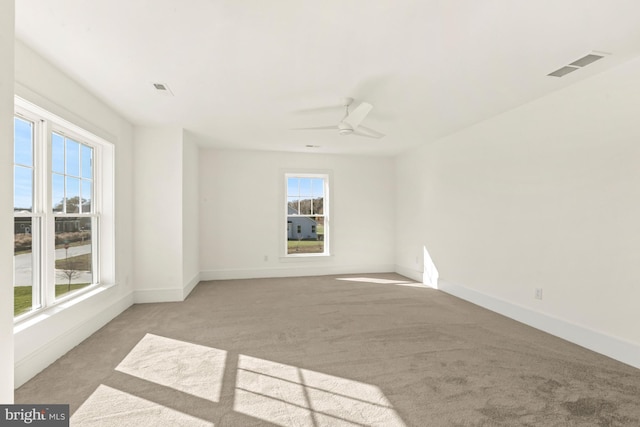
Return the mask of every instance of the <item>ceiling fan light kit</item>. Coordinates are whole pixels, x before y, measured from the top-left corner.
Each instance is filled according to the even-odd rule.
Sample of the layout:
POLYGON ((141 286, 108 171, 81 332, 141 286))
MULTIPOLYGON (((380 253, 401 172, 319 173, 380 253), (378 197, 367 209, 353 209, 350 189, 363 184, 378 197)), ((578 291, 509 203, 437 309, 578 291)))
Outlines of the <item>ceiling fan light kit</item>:
POLYGON ((353 133, 354 129, 348 124, 344 122, 340 122, 338 125, 339 133, 340 135, 345 136, 350 134, 353 133))

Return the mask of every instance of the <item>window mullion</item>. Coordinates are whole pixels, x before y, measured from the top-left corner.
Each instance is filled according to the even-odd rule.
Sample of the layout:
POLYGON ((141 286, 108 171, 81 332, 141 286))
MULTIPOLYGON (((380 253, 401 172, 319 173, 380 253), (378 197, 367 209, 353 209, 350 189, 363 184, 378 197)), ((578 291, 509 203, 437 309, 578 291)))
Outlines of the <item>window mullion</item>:
POLYGON ((32 310, 36 310, 40 308, 44 305, 42 288, 43 278, 43 259, 41 247, 42 247, 42 228, 43 219, 41 215, 33 215, 31 218, 32 254, 32 310))
POLYGON ((46 170, 43 170, 43 165, 46 167, 47 162, 45 138, 46 132, 46 121, 38 119, 34 121, 33 145, 34 153, 34 204, 33 208, 34 216, 32 217, 33 225, 32 239, 33 261, 32 271, 33 277, 33 309, 39 308, 47 303, 46 287, 44 285, 46 282, 47 263, 46 246, 47 237, 46 216, 46 170))
POLYGON ((41 180, 41 205, 43 213, 43 238, 41 246, 43 253, 43 257, 44 265, 42 277, 42 290, 44 302, 47 307, 55 300, 55 228, 54 217, 52 211, 52 186, 51 131, 51 121, 43 121, 40 136, 40 142, 42 157, 42 172, 43 176, 41 180))
POLYGON ((100 258, 101 254, 99 250, 100 244, 100 217, 94 214, 92 217, 92 236, 93 234, 92 243, 92 283, 97 283, 100 276, 100 258))

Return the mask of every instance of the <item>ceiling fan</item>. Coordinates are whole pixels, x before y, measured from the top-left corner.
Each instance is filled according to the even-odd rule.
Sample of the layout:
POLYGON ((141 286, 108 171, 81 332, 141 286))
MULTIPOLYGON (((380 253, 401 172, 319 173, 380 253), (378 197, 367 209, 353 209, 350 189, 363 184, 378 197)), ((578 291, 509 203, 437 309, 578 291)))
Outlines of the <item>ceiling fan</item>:
POLYGON ((374 107, 370 104, 362 101, 353 111, 349 112, 349 108, 355 99, 346 97, 342 99, 342 105, 345 109, 345 114, 344 116, 337 125, 324 126, 304 128, 297 128, 293 130, 338 130, 339 135, 345 136, 348 135, 355 135, 378 139, 384 137, 385 135, 372 129, 361 125, 360 124, 374 107))

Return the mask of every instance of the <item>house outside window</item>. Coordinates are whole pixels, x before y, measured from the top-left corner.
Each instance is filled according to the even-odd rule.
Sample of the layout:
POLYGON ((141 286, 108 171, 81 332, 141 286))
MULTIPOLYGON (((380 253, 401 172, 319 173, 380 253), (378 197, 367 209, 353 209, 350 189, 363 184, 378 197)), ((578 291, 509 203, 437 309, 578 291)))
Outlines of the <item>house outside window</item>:
POLYGON ((286 193, 286 220, 287 224, 286 233, 286 252, 287 256, 300 256, 329 255, 329 176, 325 174, 307 174, 285 173, 286 193))
POLYGON ((14 319, 19 320, 41 310, 77 296, 105 281, 114 277, 114 253, 104 247, 114 243, 113 237, 107 230, 113 230, 113 185, 107 178, 113 178, 113 146, 106 141, 20 98, 16 98, 14 122, 14 319), (105 213, 107 219, 103 228, 105 213))

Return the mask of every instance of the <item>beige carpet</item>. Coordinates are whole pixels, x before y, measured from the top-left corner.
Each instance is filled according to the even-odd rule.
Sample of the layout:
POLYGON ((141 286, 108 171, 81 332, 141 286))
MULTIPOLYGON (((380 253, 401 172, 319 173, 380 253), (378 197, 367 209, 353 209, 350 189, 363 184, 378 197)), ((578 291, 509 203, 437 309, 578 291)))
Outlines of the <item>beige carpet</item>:
POLYGON ((468 426, 640 426, 640 371, 434 290, 422 287, 396 274, 201 282, 185 302, 135 305, 16 391, 16 403, 70 403, 73 426, 468 426))

